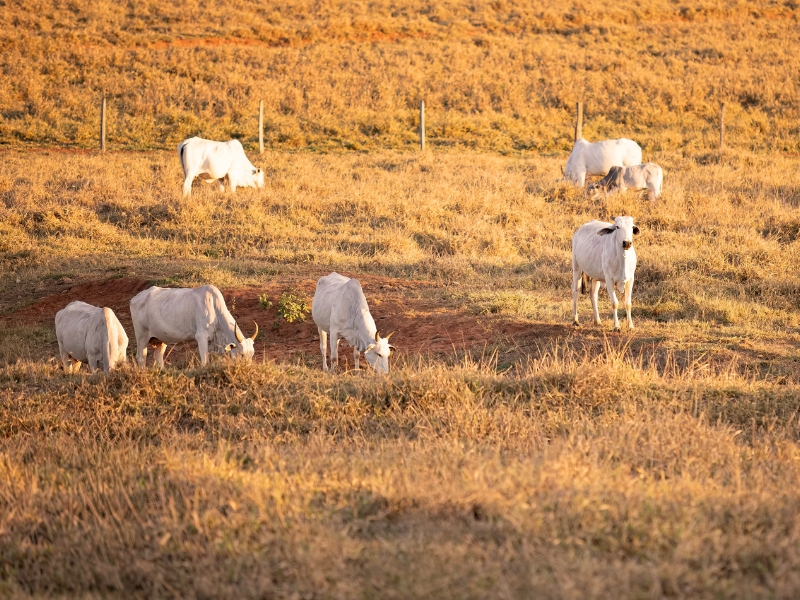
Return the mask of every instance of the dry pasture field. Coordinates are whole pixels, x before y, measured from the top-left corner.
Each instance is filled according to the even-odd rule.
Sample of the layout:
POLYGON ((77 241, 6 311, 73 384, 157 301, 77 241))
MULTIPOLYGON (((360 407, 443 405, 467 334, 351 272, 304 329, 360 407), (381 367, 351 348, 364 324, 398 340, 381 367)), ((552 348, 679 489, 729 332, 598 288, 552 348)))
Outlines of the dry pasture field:
POLYGON ((618 7, 596 0, 555 3, 491 2, 222 2, 0 1, 0 299, 0 597, 127 598, 792 598, 800 595, 800 168, 796 2, 723 1, 686 6, 663 0, 618 7), (72 299, 112 307, 132 338, 128 300, 148 285, 194 286, 216 284, 247 335, 259 323, 253 364, 217 360, 201 368, 193 345, 171 347, 164 372, 127 367, 111 373, 65 375, 58 360, 53 316, 72 299), (277 315, 278 297, 287 290, 310 301, 317 278, 334 270, 360 279, 381 333, 396 332, 389 376, 353 371, 349 347, 340 345, 340 375, 323 374, 316 329, 311 322, 287 323, 277 315), (611 333, 608 299, 601 294, 602 327, 591 324, 588 297, 581 297, 581 328, 571 326, 570 237, 580 223, 630 214, 640 227, 632 330, 611 333), (562 181, 576 100, 587 102, 586 137, 631 137, 665 170, 665 196, 655 203, 635 191, 594 201, 562 181), (202 182, 184 200, 175 143, 193 134, 220 139, 236 136, 266 176, 266 187, 219 194, 202 182), (98 98, 109 95, 109 153, 96 153, 98 98), (428 99, 429 152, 415 153, 417 101, 428 99), (256 102, 265 99, 267 152, 256 153, 256 102), (716 149, 720 101, 728 102, 728 148, 716 149))
POLYGON ((560 180, 561 157, 510 158, 472 153, 264 154, 268 186, 221 196, 201 182, 186 201, 180 197, 180 167, 171 152, 91 154, 5 151, 2 155, 2 294, 0 298, 0 470, 0 561, 4 593, 80 596, 380 597, 793 596, 797 588, 800 453, 798 335, 798 159, 731 152, 696 159, 656 156, 669 176, 664 198, 655 204, 632 192, 593 204, 560 180), (247 332, 252 318, 261 326, 253 366, 217 362, 200 369, 195 348, 176 348, 164 373, 127 368, 111 374, 65 376, 58 363, 52 317, 75 298, 112 306, 130 332, 129 298, 149 284, 194 285, 216 283, 247 332), (347 345, 341 347, 342 375, 323 375, 313 324, 287 324, 257 302, 291 288, 310 299, 316 278, 332 270, 359 275, 379 326, 400 347, 387 378, 348 370, 347 345), (601 299, 603 327, 590 326, 588 298, 581 298, 582 328, 570 326, 570 235, 589 217, 631 213, 640 227, 633 331, 611 334, 608 299, 601 299))

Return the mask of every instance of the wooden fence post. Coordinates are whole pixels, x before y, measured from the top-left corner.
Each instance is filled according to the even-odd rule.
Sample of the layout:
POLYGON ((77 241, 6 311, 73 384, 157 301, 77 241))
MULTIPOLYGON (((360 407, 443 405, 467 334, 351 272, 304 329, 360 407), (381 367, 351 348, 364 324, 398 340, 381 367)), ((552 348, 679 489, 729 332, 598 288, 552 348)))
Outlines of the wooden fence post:
POLYGON ((425 150, 425 105, 424 100, 420 100, 420 105, 419 131, 420 148, 420 152, 425 150))
POLYGON ((106 97, 105 90, 103 90, 103 94, 101 107, 100 124, 100 148, 101 152, 105 152, 106 148, 106 97))
POLYGON ((582 138, 582 132, 583 110, 583 106, 582 102, 578 102, 576 105, 577 116, 576 117, 575 131, 574 142, 582 138))
POLYGON ((719 133, 719 147, 721 151, 724 146, 724 125, 725 111, 726 103, 722 101, 720 110, 719 133))
POLYGON ((263 100, 260 100, 259 107, 259 153, 263 154, 264 149, 263 136, 263 114, 264 104, 263 100))

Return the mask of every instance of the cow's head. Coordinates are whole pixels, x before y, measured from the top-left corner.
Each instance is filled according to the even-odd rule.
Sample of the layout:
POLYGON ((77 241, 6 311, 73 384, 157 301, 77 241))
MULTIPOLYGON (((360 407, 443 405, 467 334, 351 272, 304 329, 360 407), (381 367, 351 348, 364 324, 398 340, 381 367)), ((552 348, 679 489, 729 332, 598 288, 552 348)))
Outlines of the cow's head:
POLYGON ((368 364, 378 373, 389 374, 389 357, 394 347, 388 342, 394 331, 384 338, 381 338, 379 332, 375 333, 375 342, 369 345, 364 353, 368 364))
POLYGON ((627 216, 619 216, 614 218, 614 226, 605 228, 598 231, 598 235, 605 236, 613 233, 615 238, 615 243, 619 243, 623 250, 627 250, 631 248, 633 244, 633 236, 639 234, 639 228, 633 224, 633 217, 627 216))
POLYGON ((253 187, 262 188, 264 185, 264 171, 260 168, 255 168, 251 171, 251 175, 253 179, 253 187))
POLYGON ((594 200, 601 196, 605 190, 599 181, 587 183, 586 192, 586 198, 590 200, 594 200))
POLYGON ((252 336, 248 338, 244 337, 237 323, 235 325, 234 330, 236 339, 238 343, 236 344, 231 343, 226 346, 225 351, 233 358, 244 358, 247 362, 251 361, 254 355, 254 341, 258 333, 258 326, 254 320, 255 330, 252 336))

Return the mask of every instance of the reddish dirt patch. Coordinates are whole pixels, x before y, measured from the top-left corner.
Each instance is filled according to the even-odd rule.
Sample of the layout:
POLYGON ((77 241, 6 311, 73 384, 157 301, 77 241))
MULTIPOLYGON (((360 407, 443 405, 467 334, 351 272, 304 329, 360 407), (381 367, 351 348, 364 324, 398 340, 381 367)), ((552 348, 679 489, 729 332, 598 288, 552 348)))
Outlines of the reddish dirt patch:
MULTIPOLYGON (((455 354, 478 350, 493 342, 504 340, 519 347, 536 345, 550 339, 572 335, 572 329, 566 326, 517 323, 495 317, 475 314, 445 306, 442 302, 422 297, 425 288, 433 288, 433 283, 360 275, 359 279, 365 291, 379 331, 384 335, 397 331, 392 341, 404 355, 455 354)), ((261 286, 222 290, 227 305, 246 335, 252 334, 254 321, 258 323, 260 332, 255 344, 257 360, 306 360, 321 361, 318 332, 310 318, 305 322, 290 324, 278 318, 277 303, 279 295, 288 288, 294 288, 310 299, 316 284, 316 277, 281 276, 261 286), (258 296, 266 292, 274 305, 268 310, 259 305, 258 296)), ((149 286, 146 280, 125 278, 90 282, 43 298, 0 319, 8 323, 54 326, 55 313, 74 299, 112 308, 130 336, 130 349, 136 348, 128 303, 134 295, 149 286)), ((186 343, 168 349, 167 364, 180 365, 197 361, 196 343, 186 343)), ((346 342, 340 342, 339 363, 344 369, 352 364, 352 351, 346 342)))

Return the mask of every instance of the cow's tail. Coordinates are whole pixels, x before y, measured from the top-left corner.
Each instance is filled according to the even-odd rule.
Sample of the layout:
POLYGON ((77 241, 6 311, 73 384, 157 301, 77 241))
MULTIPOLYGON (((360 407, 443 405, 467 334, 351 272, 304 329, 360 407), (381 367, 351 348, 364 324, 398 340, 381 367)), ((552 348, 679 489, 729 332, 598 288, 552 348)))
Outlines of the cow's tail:
POLYGON ((590 286, 591 279, 585 273, 581 273, 580 294, 588 294, 590 286))
POLYGON ((115 366, 118 352, 117 344, 118 340, 113 327, 113 324, 116 319, 112 310, 107 307, 103 307, 103 325, 101 329, 102 334, 103 356, 103 369, 107 372, 115 366))
POLYGON ((187 171, 184 159, 184 154, 185 154, 184 150, 188 140, 181 142, 178 146, 178 152, 181 165, 185 178, 187 171))

